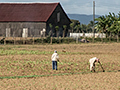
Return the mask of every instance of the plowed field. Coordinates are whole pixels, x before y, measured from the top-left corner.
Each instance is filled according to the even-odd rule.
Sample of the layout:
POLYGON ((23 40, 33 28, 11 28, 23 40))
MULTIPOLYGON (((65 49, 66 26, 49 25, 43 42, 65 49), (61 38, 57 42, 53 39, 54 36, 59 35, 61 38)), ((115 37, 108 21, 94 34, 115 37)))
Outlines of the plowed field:
POLYGON ((0 90, 120 90, 120 45, 119 43, 99 44, 95 43, 97 44, 74 44, 44 45, 12 45, 0 46, 0 90), (97 62, 96 65, 96 72, 92 74, 89 70, 89 59, 93 57, 99 57, 102 64, 102 65, 106 72, 102 72, 102 70, 99 64, 97 62), (57 50, 60 58, 60 62, 58 62, 58 70, 53 72, 52 68, 51 55, 53 54, 54 50, 57 50))

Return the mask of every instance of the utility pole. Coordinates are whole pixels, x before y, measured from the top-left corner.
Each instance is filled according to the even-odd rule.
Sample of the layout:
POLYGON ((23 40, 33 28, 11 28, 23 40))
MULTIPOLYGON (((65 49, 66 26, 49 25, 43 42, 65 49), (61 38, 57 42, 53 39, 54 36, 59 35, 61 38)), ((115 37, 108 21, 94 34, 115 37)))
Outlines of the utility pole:
POLYGON ((94 28, 95 18, 95 1, 93 1, 93 31, 92 29, 93 35, 93 43, 94 43, 95 31, 94 33, 95 26, 94 28))

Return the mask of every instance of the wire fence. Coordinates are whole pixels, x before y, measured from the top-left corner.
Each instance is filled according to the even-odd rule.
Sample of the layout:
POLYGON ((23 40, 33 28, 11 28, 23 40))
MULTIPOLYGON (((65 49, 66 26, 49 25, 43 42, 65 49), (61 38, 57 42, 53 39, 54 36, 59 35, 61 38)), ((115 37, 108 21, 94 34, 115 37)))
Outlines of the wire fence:
POLYGON ((32 45, 37 44, 52 44, 57 43, 55 44, 65 43, 69 43, 67 44, 72 43, 78 43, 78 42, 75 38, 65 37, 67 38, 58 37, 60 38, 54 37, 28 37, 24 38, 20 37, 5 37, 7 38, 3 37, 0 37, 0 41, 1 39, 0 43, 5 45, 8 44, 12 44, 16 45, 23 44, 34 44, 32 45))
POLYGON ((103 43, 118 42, 120 41, 120 38, 119 40, 116 38, 94 38, 94 40, 93 42, 93 38, 81 37, 80 38, 66 37, 62 38, 64 37, 24 37, 26 38, 20 37, 0 37, 0 44, 6 45, 9 44, 16 45, 20 45, 24 44, 22 45, 28 44, 32 45, 37 44, 62 44, 65 43, 63 44, 77 43, 75 44, 82 43, 95 43, 99 42, 103 43))

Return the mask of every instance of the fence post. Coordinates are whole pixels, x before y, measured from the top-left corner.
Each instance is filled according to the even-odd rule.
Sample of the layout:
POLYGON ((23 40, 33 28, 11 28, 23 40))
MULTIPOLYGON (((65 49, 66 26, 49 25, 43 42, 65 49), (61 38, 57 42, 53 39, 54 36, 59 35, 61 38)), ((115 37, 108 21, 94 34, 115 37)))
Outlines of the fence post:
POLYGON ((22 37, 20 37, 20 43, 18 44, 22 44, 22 37))
POLYGON ((51 39, 51 43, 49 44, 52 44, 52 36, 51 39))
POLYGON ((42 38, 42 45, 43 43, 43 36, 42 38))
POLYGON ((34 36, 33 38, 33 46, 34 44, 34 36))
POLYGON ((23 44, 25 44, 25 37, 23 37, 23 44))
POLYGON ((76 43, 78 43, 78 36, 76 39, 76 43))
POLYGON ((69 36, 68 38, 68 45, 69 43, 69 36))
POLYGON ((4 45, 6 45, 6 37, 4 40, 4 45))
POLYGON ((24 45, 24 38, 22 38, 23 43, 24 45))
POLYGON ((16 38, 14 36, 14 44, 15 46, 15 42, 16 38))

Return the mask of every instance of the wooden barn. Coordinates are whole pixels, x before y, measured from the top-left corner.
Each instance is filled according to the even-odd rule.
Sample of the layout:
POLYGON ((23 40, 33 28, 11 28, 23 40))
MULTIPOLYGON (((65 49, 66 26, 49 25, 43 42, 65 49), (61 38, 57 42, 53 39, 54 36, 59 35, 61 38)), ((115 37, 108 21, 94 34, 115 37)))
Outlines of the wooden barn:
POLYGON ((45 36, 51 35, 54 36, 58 36, 56 35, 56 31, 57 31, 55 27, 57 26, 58 28, 58 32, 59 36, 63 37, 63 30, 64 30, 63 26, 65 25, 67 26, 65 34, 66 36, 71 22, 67 15, 60 4, 61 3, 0 3, 0 36, 11 37, 40 37, 44 35, 45 36))

